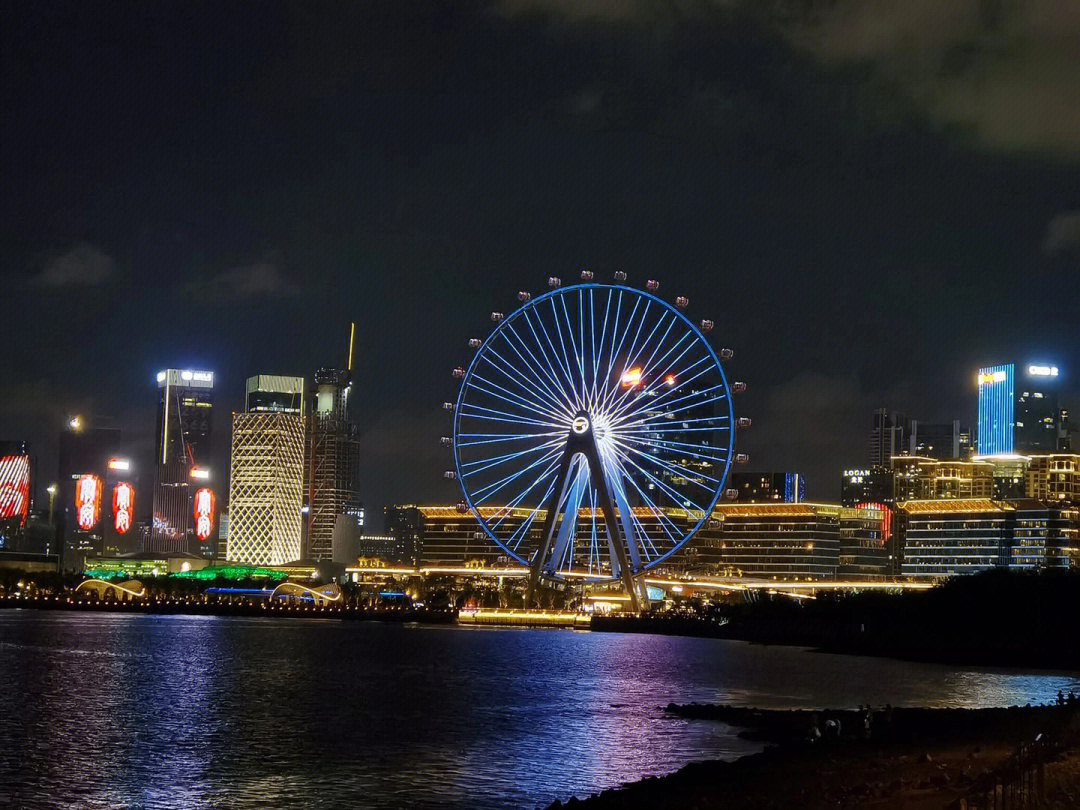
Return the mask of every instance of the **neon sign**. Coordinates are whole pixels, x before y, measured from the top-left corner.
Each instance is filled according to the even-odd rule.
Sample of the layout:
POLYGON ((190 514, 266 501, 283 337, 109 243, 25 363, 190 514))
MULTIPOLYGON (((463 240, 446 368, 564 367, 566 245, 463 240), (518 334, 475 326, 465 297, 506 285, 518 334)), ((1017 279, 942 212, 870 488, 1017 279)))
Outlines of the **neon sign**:
POLYGON ((194 496, 194 507, 195 535, 201 541, 206 541, 212 535, 214 520, 215 497, 212 490, 206 486, 197 490, 194 496))
POLYGON ((114 528, 117 534, 124 535, 130 530, 133 520, 135 496, 135 489, 128 482, 119 482, 114 486, 112 507, 114 528))
POLYGON ((25 525, 28 514, 30 495, 30 472, 29 457, 25 455, 14 455, 0 458, 0 519, 18 518, 20 527, 25 525))
POLYGON ((75 494, 76 520, 78 527, 86 531, 90 531, 97 525, 100 515, 101 493, 102 488, 100 479, 93 475, 83 475, 77 479, 75 494))

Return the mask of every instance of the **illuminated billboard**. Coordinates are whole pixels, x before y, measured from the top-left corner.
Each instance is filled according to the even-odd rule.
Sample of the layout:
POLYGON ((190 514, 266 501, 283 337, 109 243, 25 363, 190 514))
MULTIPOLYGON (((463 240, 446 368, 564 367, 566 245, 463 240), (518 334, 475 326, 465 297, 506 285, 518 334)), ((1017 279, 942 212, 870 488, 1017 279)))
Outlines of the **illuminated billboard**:
POLYGON ((96 475, 83 475, 76 480, 75 496, 76 522, 80 529, 90 531, 96 526, 100 517, 102 486, 101 480, 96 475))
POLYGON ((977 377, 978 391, 978 453, 984 456, 1006 454, 1012 454, 1014 450, 1015 406, 1015 371, 1013 363, 980 369, 977 377))
POLYGON ((30 496, 30 464, 29 457, 25 455, 0 456, 0 519, 18 519, 20 527, 25 525, 28 516, 30 496))
POLYGON ((114 485, 112 500, 113 526, 116 532, 121 535, 126 534, 131 528, 134 516, 135 494, 134 488, 130 483, 122 481, 114 485))
POLYGON ((194 498, 194 510, 195 536, 201 541, 207 541, 213 533, 215 505, 215 497, 213 491, 206 486, 196 491, 194 498))

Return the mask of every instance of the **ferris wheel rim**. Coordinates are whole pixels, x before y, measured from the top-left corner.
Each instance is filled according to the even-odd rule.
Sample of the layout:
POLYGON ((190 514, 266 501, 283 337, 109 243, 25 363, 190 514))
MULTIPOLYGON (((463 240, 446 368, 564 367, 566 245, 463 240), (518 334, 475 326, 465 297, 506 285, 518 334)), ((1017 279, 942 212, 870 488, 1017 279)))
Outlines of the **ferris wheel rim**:
MULTIPOLYGON (((457 439, 459 435, 463 401, 474 371, 484 354, 514 321, 543 302, 575 291, 594 290, 616 291, 642 297, 662 307, 684 325, 692 336, 704 349, 713 369, 718 373, 725 393, 725 414, 728 420, 727 457, 713 493, 700 519, 686 530, 680 540, 664 553, 642 565, 641 572, 650 570, 660 565, 686 546, 711 517, 725 489, 734 457, 735 422, 732 390, 720 358, 702 330, 679 309, 652 292, 624 284, 589 281, 555 288, 527 300, 507 315, 499 319, 496 325, 475 350, 461 378, 453 412, 451 453, 453 457, 456 480, 468 511, 476 520, 487 537, 501 550, 527 568, 531 561, 506 545, 496 534, 481 515, 465 483, 457 439)), ((616 576, 596 575, 598 581, 615 580, 616 576)), ((529 511, 537 512, 539 505, 529 511)))

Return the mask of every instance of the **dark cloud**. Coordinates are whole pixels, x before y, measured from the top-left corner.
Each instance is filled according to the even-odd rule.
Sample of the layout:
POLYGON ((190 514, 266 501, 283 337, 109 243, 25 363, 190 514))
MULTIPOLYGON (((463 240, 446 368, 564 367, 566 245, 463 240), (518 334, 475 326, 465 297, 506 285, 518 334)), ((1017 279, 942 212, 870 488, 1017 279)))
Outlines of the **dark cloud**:
POLYGON ((40 272, 31 278, 31 285, 51 288, 80 287, 100 285, 112 276, 115 270, 114 260, 92 244, 80 243, 47 260, 40 272))
POLYGON ((1080 247, 1080 211, 1061 212, 1054 216, 1047 226, 1045 235, 1042 245, 1043 252, 1050 256, 1077 251, 1080 247))
POLYGON ((298 295, 302 287, 287 276, 281 264, 273 261, 261 261, 248 265, 231 268, 208 279, 189 283, 184 286, 183 294, 193 296, 214 306, 222 306, 259 299, 280 298, 298 295))

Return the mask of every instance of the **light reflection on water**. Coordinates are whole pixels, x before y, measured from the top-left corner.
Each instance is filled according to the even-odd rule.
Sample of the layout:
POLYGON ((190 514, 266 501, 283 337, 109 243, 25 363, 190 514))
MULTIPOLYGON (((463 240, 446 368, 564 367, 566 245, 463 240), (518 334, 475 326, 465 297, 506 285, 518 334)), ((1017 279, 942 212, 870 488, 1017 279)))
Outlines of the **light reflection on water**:
POLYGON ((1062 674, 1020 674, 811 653, 803 650, 700 639, 561 631, 440 628, 319 621, 4 611, 0 617, 0 806, 120 808, 222 807, 532 807, 677 769, 695 759, 737 756, 755 749, 722 724, 686 722, 661 711, 669 701, 721 701, 776 708, 874 705, 981 706, 1049 702, 1059 689, 1080 691, 1080 681, 1062 674))

